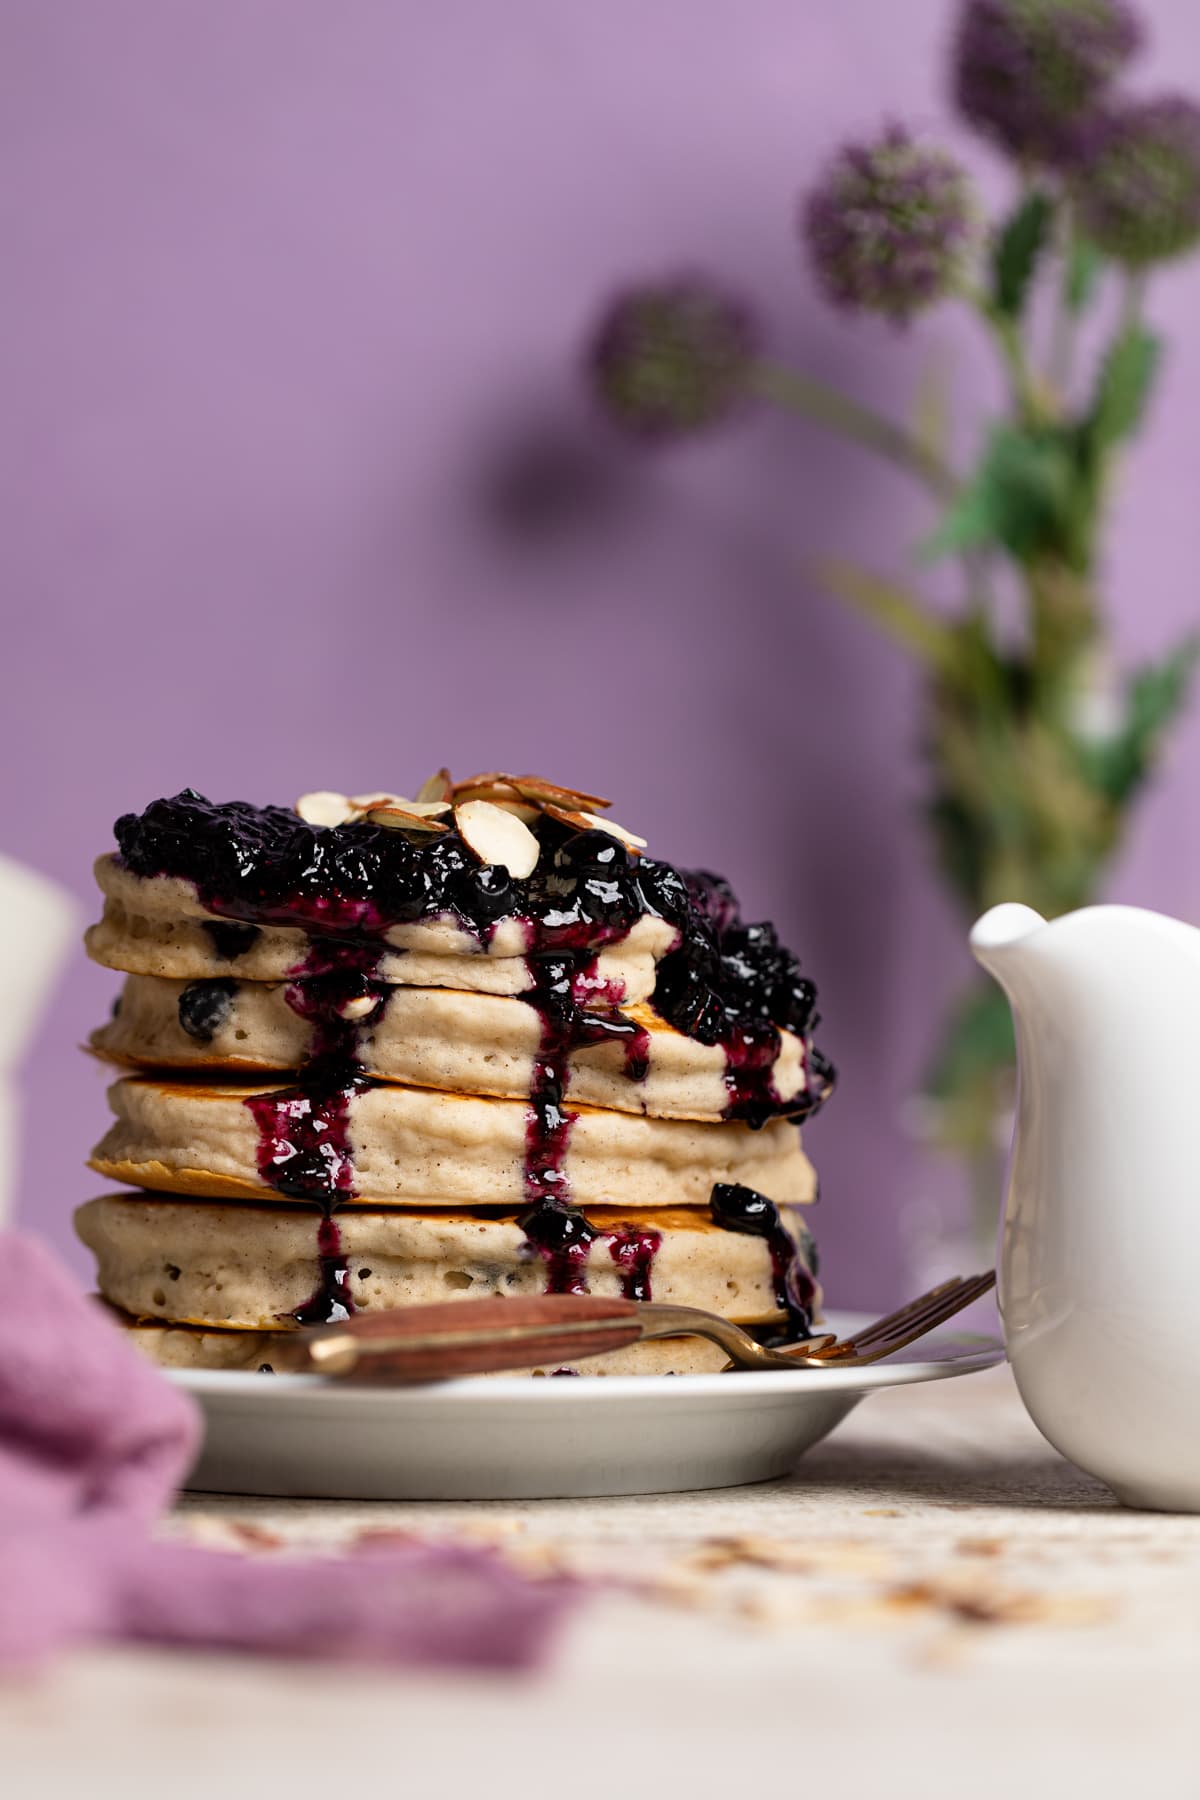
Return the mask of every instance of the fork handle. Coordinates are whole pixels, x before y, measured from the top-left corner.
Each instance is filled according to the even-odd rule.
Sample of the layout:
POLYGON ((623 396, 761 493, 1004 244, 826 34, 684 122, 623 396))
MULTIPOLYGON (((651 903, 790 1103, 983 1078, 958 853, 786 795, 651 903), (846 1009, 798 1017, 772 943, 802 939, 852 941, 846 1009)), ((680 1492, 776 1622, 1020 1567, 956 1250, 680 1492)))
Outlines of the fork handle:
POLYGON ((555 1365, 624 1348, 644 1336, 637 1302, 569 1294, 514 1298, 493 1297, 436 1304, 380 1313, 361 1313, 336 1326, 315 1327, 301 1334, 310 1369, 326 1374, 406 1384, 527 1367, 555 1365))

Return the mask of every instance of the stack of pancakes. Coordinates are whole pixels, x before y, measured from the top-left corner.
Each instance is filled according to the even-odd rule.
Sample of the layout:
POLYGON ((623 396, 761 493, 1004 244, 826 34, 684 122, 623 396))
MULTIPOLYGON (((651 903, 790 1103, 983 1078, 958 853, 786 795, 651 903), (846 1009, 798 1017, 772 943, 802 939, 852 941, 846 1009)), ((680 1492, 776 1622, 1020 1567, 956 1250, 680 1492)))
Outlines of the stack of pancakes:
MULTIPOLYGON (((455 785, 442 770, 416 799, 310 795, 294 810, 212 805, 190 791, 118 821, 119 854, 99 859, 104 916, 87 934, 90 955, 127 976, 112 1018, 91 1040, 97 1055, 131 1070, 109 1090, 115 1122, 91 1158, 101 1175, 139 1190, 105 1195, 79 1209, 78 1232, 97 1256, 100 1290, 152 1356, 172 1364, 269 1369, 276 1334, 360 1311, 489 1294, 587 1292, 700 1306, 773 1334, 803 1334, 818 1299, 810 1240, 799 1218, 817 1185, 793 1120, 816 1110, 833 1077, 811 1041, 813 990, 767 927, 743 926, 726 884, 641 857, 641 842, 599 815, 605 801, 529 777, 485 776, 455 785)), ((722 1366, 715 1347, 690 1338, 637 1346, 581 1365, 580 1372, 685 1372, 722 1366)))

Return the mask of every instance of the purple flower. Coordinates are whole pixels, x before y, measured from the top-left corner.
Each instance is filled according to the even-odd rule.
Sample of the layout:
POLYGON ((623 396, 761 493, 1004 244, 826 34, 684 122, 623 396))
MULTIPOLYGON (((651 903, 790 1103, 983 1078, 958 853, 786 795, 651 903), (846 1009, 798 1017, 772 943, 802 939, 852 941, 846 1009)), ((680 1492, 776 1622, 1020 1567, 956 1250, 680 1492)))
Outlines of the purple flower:
POLYGON ((1084 229, 1097 246, 1113 258, 1135 268, 1178 256, 1200 241, 1200 106, 1183 96, 1165 96, 1154 100, 1129 104, 1098 119, 1090 130, 1073 184, 1084 229))
POLYGON ((756 348, 756 335, 749 313, 741 302, 700 278, 684 276, 632 289, 616 298, 601 321, 590 346, 588 361, 594 389, 609 417, 625 431, 654 441, 681 436, 722 423, 745 397, 746 381, 756 348))
POLYGON ((1108 86, 1140 46, 1143 36, 1141 22, 1126 0, 965 0, 954 39, 952 68, 955 100, 966 120, 1019 159, 1055 165, 1072 158, 1077 128, 1103 97, 1108 86))
POLYGON ((804 203, 801 223, 816 274, 828 298, 838 306, 876 311, 901 322, 945 295, 954 285, 975 233, 972 183, 958 163, 941 148, 917 144, 902 127, 893 126, 874 144, 848 146, 838 153, 804 203))

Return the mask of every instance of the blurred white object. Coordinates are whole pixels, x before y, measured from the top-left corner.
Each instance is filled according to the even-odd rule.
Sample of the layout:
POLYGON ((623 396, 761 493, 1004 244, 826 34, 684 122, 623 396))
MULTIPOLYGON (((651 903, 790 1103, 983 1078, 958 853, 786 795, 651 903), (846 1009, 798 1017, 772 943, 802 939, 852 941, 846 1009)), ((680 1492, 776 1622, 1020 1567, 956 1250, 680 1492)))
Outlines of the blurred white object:
POLYGON ((14 1079, 49 997, 53 982, 81 927, 81 909, 73 896, 44 876, 0 854, 0 1224, 7 1217, 11 1204, 17 1157, 17 1098, 14 1079))
POLYGON ((1021 1395, 1036 1424, 1063 1454, 1110 1485, 1122 1501, 1143 1508, 1200 1512, 1200 1333, 1196 1324, 1200 1282, 1200 930, 1156 913, 1117 904, 1086 908, 1048 923, 1026 906, 1004 903, 987 912, 971 932, 973 954, 1006 991, 1015 1017, 1019 1071, 1017 1116, 1001 1248, 999 1295, 1007 1349, 1021 1395))

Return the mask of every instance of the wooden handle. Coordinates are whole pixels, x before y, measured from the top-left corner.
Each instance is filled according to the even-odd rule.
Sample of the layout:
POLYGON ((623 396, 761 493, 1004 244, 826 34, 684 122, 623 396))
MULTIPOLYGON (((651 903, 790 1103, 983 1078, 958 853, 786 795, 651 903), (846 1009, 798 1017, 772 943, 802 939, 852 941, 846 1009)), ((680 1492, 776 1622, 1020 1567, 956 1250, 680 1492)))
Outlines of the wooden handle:
POLYGON ((643 1331, 637 1303, 621 1299, 549 1295, 511 1299, 495 1297, 408 1308, 384 1313, 362 1313, 333 1328, 318 1328, 304 1335, 313 1367, 323 1373, 396 1383, 413 1383, 534 1366, 548 1368, 622 1348, 639 1340, 643 1331))

